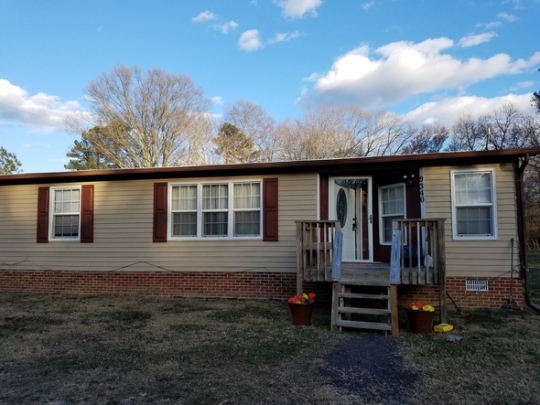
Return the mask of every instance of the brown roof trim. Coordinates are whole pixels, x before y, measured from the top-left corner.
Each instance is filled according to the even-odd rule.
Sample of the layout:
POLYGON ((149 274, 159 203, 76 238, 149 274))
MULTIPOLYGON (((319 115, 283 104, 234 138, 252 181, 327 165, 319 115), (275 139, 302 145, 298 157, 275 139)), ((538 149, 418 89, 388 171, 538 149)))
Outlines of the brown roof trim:
POLYGON ((371 173, 389 170, 434 166, 513 162, 522 157, 540 155, 540 147, 529 149, 514 149, 491 151, 446 152, 438 153, 350 158, 261 163, 222 165, 190 166, 155 168, 117 169, 44 173, 36 173, 5 175, 0 175, 0 185, 39 184, 47 184, 73 182, 118 181, 145 179, 156 179, 198 177, 217 177, 236 176, 253 174, 260 175, 271 175, 283 173, 301 173, 312 172, 329 174, 340 173, 371 173))

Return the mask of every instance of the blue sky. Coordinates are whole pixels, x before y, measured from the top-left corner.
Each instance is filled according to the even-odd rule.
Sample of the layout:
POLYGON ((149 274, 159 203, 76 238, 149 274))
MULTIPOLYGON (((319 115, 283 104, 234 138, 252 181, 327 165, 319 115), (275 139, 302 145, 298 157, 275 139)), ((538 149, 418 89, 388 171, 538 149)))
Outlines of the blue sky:
POLYGON ((63 171, 67 152, 77 137, 64 131, 65 114, 89 111, 84 91, 90 81, 119 64, 149 68, 157 67, 172 73, 189 75, 213 102, 214 113, 220 115, 225 104, 243 100, 258 104, 276 120, 299 117, 307 109, 325 104, 334 105, 353 103, 371 111, 382 109, 393 111, 416 123, 435 122, 450 126, 464 110, 476 114, 488 113, 509 101, 524 111, 533 112, 530 102, 532 92, 540 90, 540 42, 537 35, 540 12, 540 0, 440 0, 198 0, 131 0, 0 0, 0 145, 17 155, 25 173, 63 171))

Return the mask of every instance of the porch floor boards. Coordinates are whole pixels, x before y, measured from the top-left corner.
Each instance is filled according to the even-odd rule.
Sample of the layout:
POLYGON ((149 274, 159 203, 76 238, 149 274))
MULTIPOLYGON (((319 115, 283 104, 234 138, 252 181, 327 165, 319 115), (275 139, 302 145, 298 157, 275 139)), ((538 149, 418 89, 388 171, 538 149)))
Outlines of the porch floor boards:
POLYGON ((342 267, 341 276, 339 280, 340 284, 353 285, 376 286, 389 286, 390 284, 389 278, 390 266, 388 263, 383 263, 379 262, 371 263, 343 262, 342 267))
MULTIPOLYGON (((390 264, 381 262, 343 262, 341 268, 341 275, 339 282, 343 284, 353 285, 376 286, 386 286, 390 285, 390 264)), ((401 269, 401 282, 398 284, 409 285, 438 285, 438 274, 432 268, 428 269, 424 267, 405 267, 401 269)), ((305 281, 332 281, 331 272, 331 267, 324 269, 311 268, 307 270, 305 281)))

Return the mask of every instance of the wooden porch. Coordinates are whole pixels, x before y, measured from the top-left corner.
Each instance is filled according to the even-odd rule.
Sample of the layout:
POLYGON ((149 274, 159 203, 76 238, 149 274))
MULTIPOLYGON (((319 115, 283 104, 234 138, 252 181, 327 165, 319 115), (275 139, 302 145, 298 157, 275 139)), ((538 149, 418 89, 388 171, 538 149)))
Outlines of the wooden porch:
POLYGON ((351 328, 390 331, 393 336, 398 336, 398 306, 397 285, 438 285, 440 293, 439 308, 441 322, 446 322, 444 227, 444 219, 410 219, 394 221, 392 252, 390 262, 341 262, 342 234, 337 221, 297 221, 297 293, 302 293, 304 281, 333 282, 331 328, 351 328))

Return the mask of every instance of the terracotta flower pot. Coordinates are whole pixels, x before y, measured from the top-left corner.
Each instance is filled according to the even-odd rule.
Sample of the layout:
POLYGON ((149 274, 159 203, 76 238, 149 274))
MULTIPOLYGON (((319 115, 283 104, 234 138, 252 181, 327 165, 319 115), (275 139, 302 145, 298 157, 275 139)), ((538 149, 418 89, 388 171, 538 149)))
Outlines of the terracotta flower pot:
POLYGON ((426 311, 419 310, 405 309, 409 321, 411 332, 419 334, 426 334, 431 333, 433 329, 433 325, 434 317, 435 313, 426 311))
POLYGON ((289 303, 290 308, 293 322, 294 325, 299 326, 307 326, 311 325, 312 311, 313 313, 314 303, 302 304, 295 304, 289 303))

